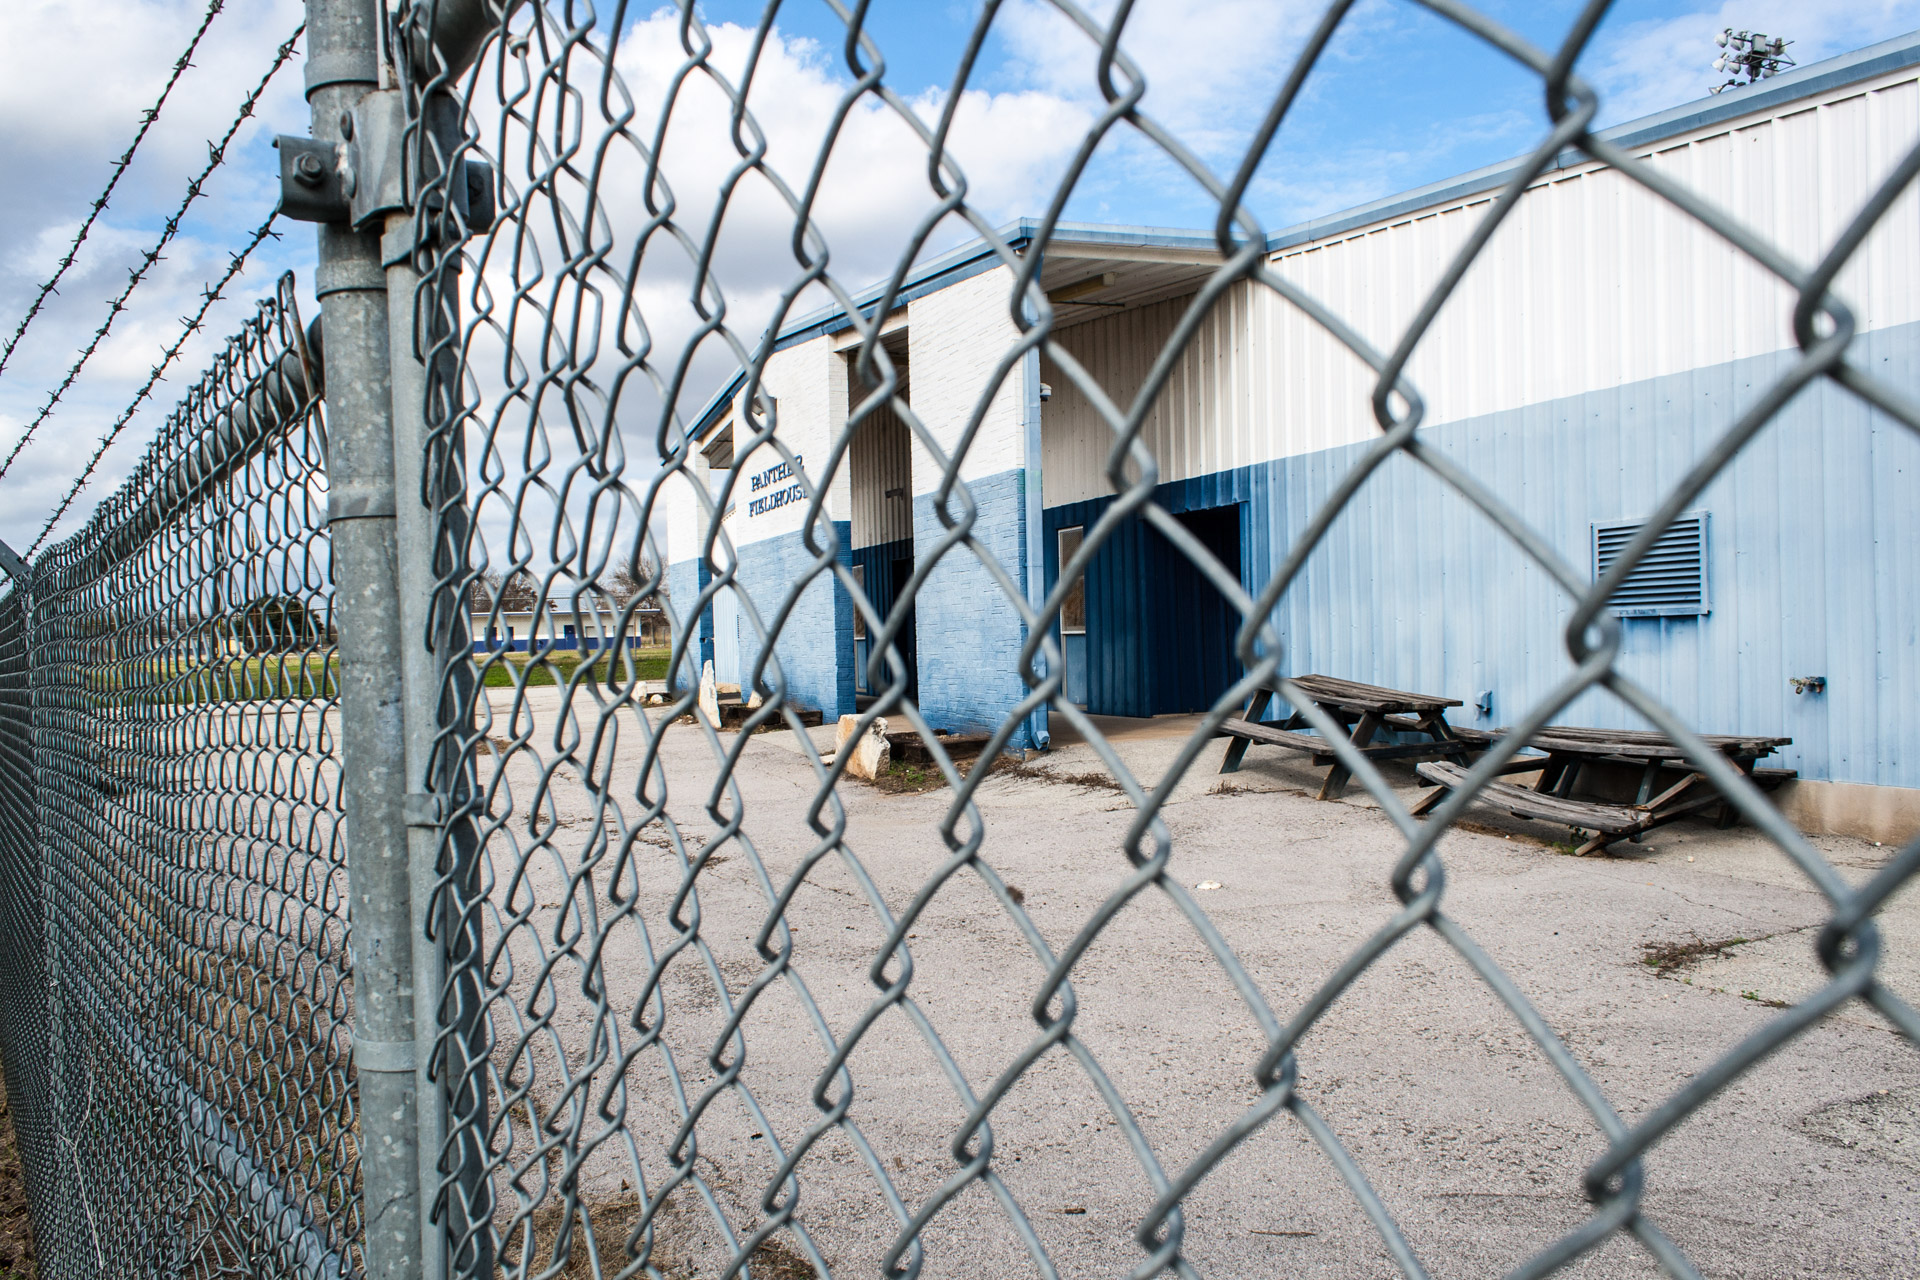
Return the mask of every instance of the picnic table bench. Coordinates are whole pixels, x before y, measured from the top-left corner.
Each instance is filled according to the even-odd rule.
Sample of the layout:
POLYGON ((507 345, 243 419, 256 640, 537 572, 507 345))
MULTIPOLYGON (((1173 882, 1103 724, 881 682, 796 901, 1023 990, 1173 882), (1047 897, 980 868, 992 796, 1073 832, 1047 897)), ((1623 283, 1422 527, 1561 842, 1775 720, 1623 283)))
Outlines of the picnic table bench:
POLYGON ((1327 738, 1298 730, 1309 723, 1298 710, 1278 724, 1262 720, 1276 693, 1284 693, 1295 706, 1309 700, 1351 731, 1349 741, 1369 759, 1453 759, 1464 763, 1470 753, 1484 750, 1494 739, 1488 732, 1451 727, 1445 719, 1446 709, 1463 705, 1459 700, 1412 693, 1317 674, 1281 679, 1255 693, 1243 715, 1223 721, 1218 735, 1233 738, 1219 772, 1237 772, 1249 746, 1256 743, 1311 754, 1315 765, 1331 765, 1317 798, 1325 800, 1339 797, 1350 780, 1350 771, 1337 759, 1327 738), (1374 743, 1376 736, 1393 732, 1420 735, 1417 741, 1374 743))
MULTIPOLYGON (((1524 817, 1554 822, 1595 833, 1575 851, 1582 855, 1599 851, 1623 837, 1637 841, 1644 831, 1722 805, 1721 825, 1730 825, 1734 811, 1704 773, 1690 767, 1679 744, 1657 732, 1548 726, 1535 734, 1526 745, 1544 754, 1514 758, 1500 772, 1541 771, 1532 789, 1496 780, 1486 784, 1475 799, 1524 817), (1582 774, 1600 763, 1641 767, 1638 792, 1632 804, 1573 797, 1572 793, 1582 774), (1684 769, 1683 775, 1655 795, 1654 788, 1663 769, 1684 769)), ((1705 744, 1724 753, 1737 768, 1761 785, 1773 787, 1795 776, 1792 770, 1755 768, 1758 759, 1791 742, 1792 738, 1737 735, 1701 735, 1705 744)), ((1436 761, 1417 765, 1416 773, 1436 790, 1411 810, 1416 817, 1428 813, 1465 780, 1468 770, 1460 764, 1436 761)))

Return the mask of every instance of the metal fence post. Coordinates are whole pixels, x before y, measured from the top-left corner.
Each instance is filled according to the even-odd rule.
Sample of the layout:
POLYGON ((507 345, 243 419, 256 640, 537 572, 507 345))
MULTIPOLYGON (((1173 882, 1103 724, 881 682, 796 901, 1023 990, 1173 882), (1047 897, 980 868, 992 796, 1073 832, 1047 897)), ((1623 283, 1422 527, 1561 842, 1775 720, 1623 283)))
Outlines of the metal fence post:
MULTIPOLYGON (((370 1280, 412 1280, 422 1274, 413 912, 406 816, 407 780, 402 662, 403 636, 397 561, 388 306, 378 233, 358 233, 342 222, 321 222, 316 283, 322 309, 328 415, 329 516, 339 640, 342 792, 347 824, 354 966, 354 1053, 358 1081, 365 1273, 370 1280)), ((348 111, 382 83, 381 7, 376 0, 308 0, 307 88, 316 142, 343 142, 348 111)))
MULTIPOLYGON (((434 1214, 448 1134, 449 1085, 457 1067, 450 1057, 436 1069, 434 1058, 442 1002, 451 1001, 457 1037, 479 1008, 478 992, 446 992, 449 952, 460 924, 447 902, 435 907, 443 855, 461 883, 474 866, 478 845, 471 819, 459 815, 470 789, 464 768, 444 738, 456 724, 469 721, 474 678, 465 599, 438 586, 465 555, 466 512, 457 487, 465 456, 457 436, 437 442, 427 421, 428 361, 457 319, 457 296, 436 279, 424 283, 415 262, 419 224, 410 210, 390 215, 382 245, 388 281, 396 490, 396 523, 408 778, 420 789, 409 797, 409 856, 416 923, 414 962, 419 1027, 418 1075, 424 1276, 443 1277, 449 1269, 449 1241, 467 1239, 476 1171, 466 1159, 451 1170, 460 1192, 448 1197, 444 1213, 434 1214)), ((464 1090, 454 1102, 464 1114, 473 1102, 464 1090)), ((445 395, 458 373, 450 370, 437 391, 445 395)), ((473 1274, 491 1270, 490 1254, 482 1267, 462 1266, 473 1274)))

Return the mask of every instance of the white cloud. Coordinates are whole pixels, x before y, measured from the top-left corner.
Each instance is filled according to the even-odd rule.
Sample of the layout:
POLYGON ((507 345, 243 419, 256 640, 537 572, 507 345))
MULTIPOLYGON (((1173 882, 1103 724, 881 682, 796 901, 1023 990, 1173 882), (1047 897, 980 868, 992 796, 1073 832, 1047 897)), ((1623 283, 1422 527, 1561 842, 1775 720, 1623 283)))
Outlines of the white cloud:
MULTIPOLYGON (((0 208, 0 243, 18 247, 0 259, 0 340, 11 334, 41 284, 67 249, 92 199, 100 192, 204 13, 204 0, 112 0, 80 6, 49 0, 13 0, 0 23, 0 120, 0 162, 14 179, 0 208)), ((180 206, 188 178, 207 165, 209 143, 226 133, 244 96, 260 80, 276 47, 302 19, 300 0, 228 4, 213 23, 68 273, 0 377, 0 456, 9 451, 126 285, 128 272, 159 237, 161 219, 180 206)), ((229 146, 229 163, 217 173, 90 363, 0 485, 0 537, 24 550, 105 432, 199 301, 201 287, 226 269, 227 256, 266 215, 277 196, 269 139, 276 132, 305 131, 298 54, 229 146)), ((283 264, 310 259, 312 236, 296 227, 283 244, 270 244, 194 338, 74 510, 77 519, 113 488, 165 415, 283 264)))
POLYGON ((1801 66, 1881 40, 1920 25, 1920 9, 1910 0, 1726 0, 1717 7, 1603 28, 1578 68, 1602 94, 1602 123, 1617 123, 1707 96, 1709 88, 1725 79, 1711 70, 1716 35, 1725 29, 1759 31, 1793 40, 1788 52, 1801 66))

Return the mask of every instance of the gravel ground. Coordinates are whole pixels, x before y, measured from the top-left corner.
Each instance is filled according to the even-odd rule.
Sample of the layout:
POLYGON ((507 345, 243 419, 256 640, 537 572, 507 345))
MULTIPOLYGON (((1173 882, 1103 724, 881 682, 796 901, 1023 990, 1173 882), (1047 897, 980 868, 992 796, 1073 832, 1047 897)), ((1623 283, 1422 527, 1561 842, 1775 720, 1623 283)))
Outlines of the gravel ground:
POLYGON ((31 1227, 23 1174, 4 1077, 0 1075, 0 1280, 33 1280, 36 1275, 31 1227))
MULTIPOLYGON (((1480 811, 1443 840, 1447 910, 1517 982, 1630 1124, 1820 979, 1812 948, 1823 904, 1789 863, 1752 832, 1678 823, 1609 858, 1574 859, 1552 846, 1565 832, 1480 811)), ((709 954, 684 947, 664 966, 660 1046, 638 1054, 610 1101, 634 1142, 603 1141, 579 1165, 579 1185, 602 1248, 617 1250, 639 1209, 638 1186, 659 1187, 682 1114, 730 1063, 749 1092, 723 1088, 698 1123, 698 1173, 739 1234, 751 1230, 776 1157, 821 1118, 813 1094, 828 1057, 816 1019, 841 1037, 877 1004, 871 967, 885 937, 862 881, 836 853, 817 861, 787 910, 797 975, 767 984, 744 1019, 744 1041, 722 1042, 726 1011, 767 968, 754 949, 770 892, 784 889, 817 844, 805 821, 816 780, 791 733, 735 740, 745 836, 717 844, 679 918, 696 921, 709 954)), ((1299 1092, 1338 1134, 1435 1275, 1501 1274, 1583 1220, 1580 1172, 1603 1149, 1594 1124, 1505 1008, 1436 934, 1416 930, 1372 965, 1301 1042, 1299 1092)), ((1920 1275, 1920 1055, 1865 1006, 1853 1005, 1761 1064, 1671 1134, 1646 1161, 1645 1211, 1712 1277, 1920 1275)), ((660 825, 645 828, 621 865, 616 832, 639 811, 631 793, 643 743, 631 721, 612 738, 557 715, 561 690, 536 689, 519 711, 524 748, 481 759, 517 815, 491 842, 494 906, 527 922, 509 935, 511 1005, 496 1005, 497 1061, 554 1127, 570 1124, 564 1081, 636 1039, 632 1017, 655 961, 674 946, 679 864, 660 825), (580 775, 610 770, 626 793, 619 816, 596 810, 580 775), (598 954, 610 1013, 602 1020, 586 994, 590 954, 598 954)), ((1315 802, 1316 775, 1278 752, 1257 750, 1223 788, 1211 743, 1164 810, 1174 869, 1282 1023, 1399 907, 1386 884, 1398 839, 1369 797, 1315 802)), ((967 1110, 928 1039, 930 1027, 976 1096, 1037 1043, 1032 1005, 1046 966, 978 874, 962 869, 933 896, 911 931, 913 1018, 896 1005, 879 1013, 850 1056, 851 1118, 910 1214, 956 1174, 953 1144, 967 1110)), ((1122 908, 1073 968, 1074 1037, 1109 1077, 1171 1177, 1258 1099, 1251 1073, 1265 1046, 1255 1018, 1192 923, 1151 887, 1122 908)), ((1056 1045, 1025 1070, 992 1113, 992 1167, 1062 1276, 1127 1275, 1144 1256, 1132 1233, 1154 1197, 1149 1179, 1081 1061, 1056 1045)), ((1281 1111, 1230 1154, 1186 1199, 1184 1253, 1203 1275, 1371 1277, 1396 1273, 1379 1238, 1301 1121, 1281 1111)), ((987 778, 977 796, 985 856, 1056 956, 1131 872, 1121 847, 1133 810, 1081 744, 987 778)), ((799 1220, 835 1274, 876 1275, 900 1225, 850 1133, 830 1128, 799 1165, 799 1220)), ((952 793, 893 794, 844 783, 845 843, 896 917, 948 859, 938 830, 952 793)), ((923 1232, 926 1276, 1039 1275, 1004 1206, 977 1182, 946 1206, 923 1232)), ((711 834, 712 748, 695 728, 670 727, 660 758, 673 818, 692 852, 711 834)), ((719 1274, 714 1213, 689 1184, 667 1198, 654 1257, 670 1275, 719 1274)), ((1909 892, 1883 912, 1886 980, 1909 999, 1920 997, 1920 915, 1909 892)), ((1133 725, 1116 741, 1131 768, 1157 779, 1190 724, 1133 725)), ((1656 1274, 1637 1244, 1615 1238, 1570 1272, 1594 1277, 1656 1274)), ((1892 852, 1858 840, 1818 836, 1813 843, 1850 878, 1864 879, 1892 852)), ((806 1276, 802 1244, 788 1231, 772 1240, 755 1274, 806 1276)), ((504 749, 516 722, 511 690, 493 690, 494 735, 504 749)), ((508 1107, 528 1190, 538 1187, 520 1108, 508 1107)), ((545 1254, 557 1210, 531 1214, 545 1254)), ((588 1107, 578 1121, 591 1134, 606 1122, 588 1107)))

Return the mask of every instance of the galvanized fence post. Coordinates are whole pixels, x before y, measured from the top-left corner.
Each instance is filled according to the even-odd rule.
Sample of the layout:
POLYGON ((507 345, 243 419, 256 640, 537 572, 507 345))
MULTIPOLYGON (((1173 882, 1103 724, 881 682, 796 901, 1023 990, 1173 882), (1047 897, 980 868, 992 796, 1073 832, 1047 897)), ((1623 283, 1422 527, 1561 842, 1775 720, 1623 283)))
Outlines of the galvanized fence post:
MULTIPOLYGON (((354 968, 354 1056, 358 1083, 365 1273, 370 1280, 415 1280, 422 1272, 413 908, 406 806, 408 790, 401 597, 397 558, 389 310, 377 225, 360 232, 334 208, 320 222, 316 288, 322 308, 328 430, 329 517, 339 639, 342 794, 347 823, 354 968)), ((307 85, 314 142, 328 149, 315 165, 295 157, 294 182, 325 195, 338 172, 347 178, 335 196, 359 196, 381 175, 351 169, 343 143, 365 123, 354 109, 383 86, 382 10, 378 0, 309 0, 307 85)))
POLYGON ((460 1166, 450 1171, 463 1192, 448 1197, 444 1214, 434 1214, 448 1132, 448 1065, 436 1069, 434 1059, 441 1002, 452 1001, 456 1032, 478 1012, 478 996, 447 992, 448 953, 460 924, 445 906, 435 910, 443 856, 459 877, 473 868, 477 842, 470 819, 459 815, 469 791, 463 767, 447 741, 448 731, 470 720, 473 667, 465 599, 442 581, 461 578, 467 519, 457 480, 465 461, 458 437, 437 441, 426 417, 429 394, 448 394, 447 378, 430 391, 428 364, 454 324, 455 293, 435 278, 424 281, 415 261, 423 226, 410 208, 390 214, 381 250, 387 273, 393 402, 396 515, 407 775, 415 789, 408 797, 409 853, 415 921, 414 965, 417 1015, 423 1275, 440 1278, 449 1272, 449 1240, 470 1237, 465 1215, 476 1171, 460 1166))

